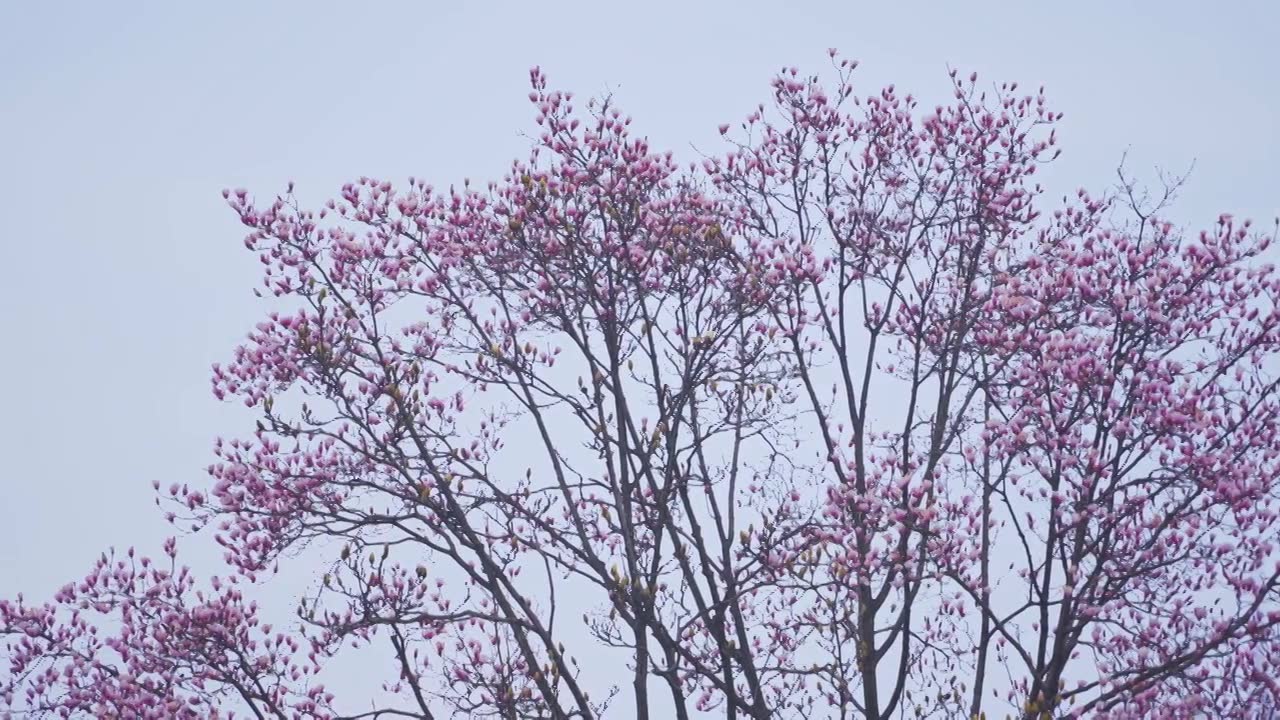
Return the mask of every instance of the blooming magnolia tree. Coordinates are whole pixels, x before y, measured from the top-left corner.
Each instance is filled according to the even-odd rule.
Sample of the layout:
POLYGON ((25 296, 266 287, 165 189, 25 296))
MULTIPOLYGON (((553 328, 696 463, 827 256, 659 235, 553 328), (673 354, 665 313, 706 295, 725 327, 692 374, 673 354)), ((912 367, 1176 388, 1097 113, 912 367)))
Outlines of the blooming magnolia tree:
POLYGON ((0 602, 7 666, 0 677, 0 712, 33 717, 958 718, 1259 717, 1277 706, 1280 668, 1277 474, 1280 470, 1277 273, 1259 260, 1271 240, 1224 215, 1211 230, 1186 238, 1128 180, 1110 195, 1046 201, 1035 175, 1055 154, 1055 111, 1009 84, 985 91, 953 73, 954 101, 928 109, 891 88, 860 98, 849 81, 854 65, 833 54, 834 79, 826 86, 789 68, 774 80, 772 101, 723 134, 730 150, 687 167, 649 147, 608 99, 578 109, 535 70, 531 77, 540 136, 500 183, 440 191, 412 178, 403 189, 364 178, 318 211, 302 210, 290 194, 263 205, 241 190, 225 194, 262 261, 275 308, 213 377, 213 393, 261 410, 256 433, 219 443, 210 486, 167 488, 175 524, 212 534, 225 549, 229 579, 197 582, 168 545, 164 562, 110 556, 47 604, 0 602), (268 627, 245 593, 301 550, 324 561, 291 626, 268 627), (375 704, 326 692, 317 675, 352 644, 394 663, 375 704))

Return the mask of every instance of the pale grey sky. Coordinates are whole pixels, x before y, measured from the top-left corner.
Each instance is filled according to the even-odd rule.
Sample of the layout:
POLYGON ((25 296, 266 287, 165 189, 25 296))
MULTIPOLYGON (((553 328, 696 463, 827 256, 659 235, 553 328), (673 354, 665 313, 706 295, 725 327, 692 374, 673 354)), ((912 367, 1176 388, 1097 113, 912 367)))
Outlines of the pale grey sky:
POLYGON ((1135 171, 1197 165, 1176 217, 1206 226, 1223 210, 1269 222, 1280 209, 1280 64, 1275 47, 1280 11, 1266 2, 875 3, 847 2, 652 2, 390 3, 363 2, 5 3, 0 8, 0 255, 0 376, 5 383, 0 432, 0 594, 43 596, 82 573, 107 544, 156 550, 168 530, 151 502, 151 480, 202 483, 213 437, 252 428, 241 408, 218 404, 208 392, 209 364, 223 359, 266 309, 249 292, 258 278, 255 258, 240 245, 243 232, 218 192, 239 185, 267 197, 296 179, 301 197, 317 205, 347 180, 366 174, 398 182, 413 174, 437 183, 497 177, 525 148, 532 115, 526 99, 528 67, 541 64, 554 85, 586 96, 611 89, 656 147, 717 149, 717 124, 737 121, 767 96, 770 75, 784 64, 821 71, 829 46, 860 60, 859 85, 868 93, 887 83, 928 98, 947 91, 947 64, 992 80, 1046 85, 1053 105, 1067 114, 1060 133, 1065 154, 1049 176, 1057 187, 1105 187, 1126 148, 1135 171))

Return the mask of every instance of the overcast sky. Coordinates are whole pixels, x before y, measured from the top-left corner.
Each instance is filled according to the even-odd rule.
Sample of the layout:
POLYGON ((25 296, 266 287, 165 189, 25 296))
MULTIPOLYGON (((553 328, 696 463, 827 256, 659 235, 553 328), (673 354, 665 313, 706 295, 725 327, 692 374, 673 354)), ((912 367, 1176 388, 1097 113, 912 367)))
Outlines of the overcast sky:
POLYGON ((1280 63, 1276 51, 1280 12, 1265 2, 862 3, 858 2, 597 2, 573 3, 184 2, 4 3, 0 13, 0 376, 5 384, 0 429, 0 595, 44 596, 81 573, 108 544, 157 550, 168 529, 152 502, 151 481, 202 483, 215 435, 241 435, 253 425, 242 409, 220 404, 209 395, 209 365, 223 359, 266 309, 250 292, 258 279, 256 259, 241 244, 243 231, 220 197, 221 188, 241 186, 267 198, 295 179, 302 199, 317 206, 345 181, 367 175, 400 182, 412 174, 437 183, 497 177, 525 149, 533 118, 526 97, 528 67, 541 64, 554 86, 586 95, 612 91, 657 148, 718 150, 716 125, 739 120, 768 95, 768 79, 783 64, 821 71, 829 46, 860 60, 859 85, 866 94, 889 82, 929 99, 948 90, 947 66, 1033 87, 1045 83, 1053 106, 1067 113, 1059 134, 1065 154, 1049 175, 1055 186, 1105 188, 1126 149, 1133 170, 1196 168, 1175 216, 1191 225, 1208 225, 1223 210, 1269 222, 1280 210, 1280 63))

